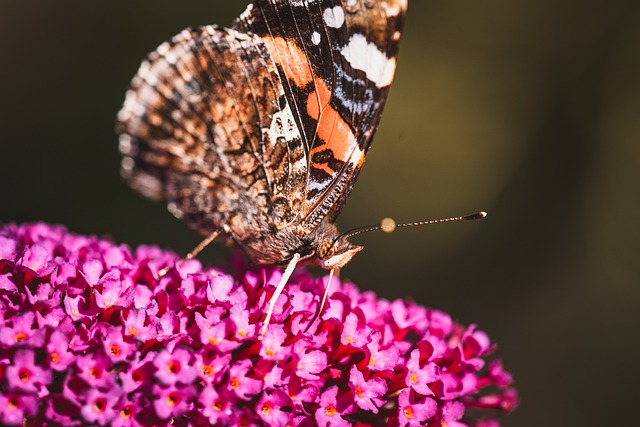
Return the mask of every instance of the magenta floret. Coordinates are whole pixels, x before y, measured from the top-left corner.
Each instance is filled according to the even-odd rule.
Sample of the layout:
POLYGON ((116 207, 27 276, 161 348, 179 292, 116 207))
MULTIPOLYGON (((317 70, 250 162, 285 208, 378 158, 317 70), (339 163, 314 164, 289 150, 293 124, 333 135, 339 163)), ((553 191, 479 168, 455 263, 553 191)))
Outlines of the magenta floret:
POLYGON ((175 254, 153 247, 141 246, 135 251, 99 238, 69 234, 63 227, 42 224, 0 225, 0 406, 1 425, 85 426, 94 425, 131 426, 173 425, 180 426, 219 425, 292 426, 418 426, 441 427, 498 426, 498 416, 515 408, 518 399, 510 375, 499 360, 490 357, 495 348, 486 334, 475 327, 458 326, 447 314, 403 300, 389 302, 334 278, 328 301, 321 318, 310 325, 328 278, 314 278, 299 268, 277 302, 272 321, 262 341, 257 338, 269 300, 282 273, 278 268, 239 269, 232 276, 219 269, 204 269, 196 259, 175 266, 179 259, 175 254), (176 267, 158 281, 158 272, 165 267, 176 267))

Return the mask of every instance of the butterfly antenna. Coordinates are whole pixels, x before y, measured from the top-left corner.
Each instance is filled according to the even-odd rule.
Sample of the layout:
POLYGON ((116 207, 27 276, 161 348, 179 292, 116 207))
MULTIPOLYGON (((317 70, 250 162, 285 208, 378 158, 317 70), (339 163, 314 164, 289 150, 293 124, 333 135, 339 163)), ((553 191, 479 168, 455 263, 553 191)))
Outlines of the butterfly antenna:
POLYGON ((385 218, 381 220, 380 224, 376 225, 353 229, 341 234, 336 240, 342 237, 348 238, 356 235, 381 230, 387 233, 391 233, 396 229, 402 227, 408 227, 428 225, 442 223, 462 221, 475 220, 485 218, 488 214, 483 211, 469 215, 424 221, 405 223, 397 224, 392 218, 385 218))

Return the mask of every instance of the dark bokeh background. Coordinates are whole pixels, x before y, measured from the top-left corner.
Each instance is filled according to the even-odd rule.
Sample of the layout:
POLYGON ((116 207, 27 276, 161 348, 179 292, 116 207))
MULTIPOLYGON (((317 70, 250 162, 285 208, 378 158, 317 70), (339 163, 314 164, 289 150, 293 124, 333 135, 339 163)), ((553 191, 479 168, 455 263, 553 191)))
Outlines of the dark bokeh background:
MULTIPOLYGON (((514 372, 522 398, 521 408, 505 420, 505 426, 571 426, 630 425, 636 417, 639 349, 640 174, 640 5, 637 1, 541 0, 413 0, 410 5, 397 75, 385 114, 367 163, 339 223, 343 229, 368 224, 390 215, 400 221, 435 218, 484 210, 491 212, 488 220, 362 236, 366 249, 343 271, 343 275, 389 299, 409 295, 421 303, 446 310, 462 322, 476 322, 498 342, 507 367, 514 372)), ((43 221, 66 224, 72 231, 112 236, 118 242, 159 244, 186 253, 200 238, 163 209, 130 190, 119 178, 119 157, 113 125, 126 88, 144 54, 188 25, 215 23, 226 25, 244 8, 244 2, 151 0, 95 2, 82 0, 25 0, 0 2, 0 221, 43 221)), ((223 250, 217 246, 200 257, 207 263, 223 250)))

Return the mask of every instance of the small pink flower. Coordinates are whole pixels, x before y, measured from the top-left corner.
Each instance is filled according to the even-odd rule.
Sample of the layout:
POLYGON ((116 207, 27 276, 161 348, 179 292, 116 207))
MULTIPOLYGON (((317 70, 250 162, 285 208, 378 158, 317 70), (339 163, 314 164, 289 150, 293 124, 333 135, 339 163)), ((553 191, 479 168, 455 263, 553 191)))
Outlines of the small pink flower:
POLYGON ((409 371, 406 377, 406 385, 412 388, 417 392, 423 395, 434 395, 433 391, 429 388, 428 384, 432 383, 440 379, 440 374, 438 366, 434 363, 427 363, 424 367, 420 367, 420 352, 416 349, 411 352, 410 358, 407 363, 407 367, 409 371))
POLYGON ((123 327, 121 326, 117 327, 109 326, 104 333, 102 338, 103 348, 107 355, 114 363, 124 361, 129 358, 135 349, 135 345, 132 344, 125 341, 123 333, 123 327))
POLYGON ((312 380, 320 379, 319 378, 318 374, 327 368, 327 354, 318 350, 314 350, 302 355, 296 365, 296 375, 303 379, 312 380))
POLYGON ((364 348, 371 340, 370 335, 372 330, 368 326, 361 324, 361 322, 357 315, 353 312, 352 312, 347 315, 344 324, 344 328, 341 337, 341 343, 344 345, 348 345, 359 348, 364 348))
POLYGON ((87 282, 91 287, 97 285, 104 271, 104 266, 101 260, 97 259, 88 259, 83 263, 82 268, 80 272, 84 277, 87 282))
POLYGON ((190 409, 193 405, 192 400, 195 395, 195 389, 191 386, 178 387, 174 385, 165 388, 159 385, 155 385, 153 391, 154 395, 153 406, 158 417, 162 419, 167 419, 171 417, 179 417, 190 409))
POLYGON ((156 355, 155 353, 149 353, 144 359, 135 361, 135 362, 128 365, 126 370, 118 373, 118 378, 124 393, 130 393, 136 391, 141 394, 145 394, 149 392, 158 368, 152 363, 156 355))
POLYGON ((466 424, 458 422, 463 416, 465 411, 465 407, 463 403, 456 401, 451 401, 445 403, 442 407, 442 418, 443 426, 450 427, 466 427, 466 424))
POLYGON ((42 386, 45 386, 51 383, 52 379, 51 371, 45 369, 35 364, 35 354, 33 350, 22 349, 16 351, 13 359, 13 363, 6 368, 6 378, 10 388, 22 390, 28 392, 39 392, 42 386))
POLYGON ((17 260, 16 265, 30 270, 37 273, 45 267, 51 256, 45 245, 36 243, 25 248, 20 258, 17 260))
POLYGON ((240 307, 236 306, 232 306, 230 310, 230 318, 231 322, 234 327, 235 331, 235 339, 239 341, 244 341, 250 337, 255 336, 257 327, 256 324, 251 324, 249 321, 249 311, 240 307))
POLYGON ((228 354, 221 356, 209 351, 208 353, 197 353, 195 356, 196 361, 195 365, 200 379, 206 383, 211 383, 220 381, 222 376, 227 372, 232 358, 230 354, 228 354))
POLYGON ((202 391, 198 399, 203 408, 202 415, 207 418, 210 424, 215 425, 228 425, 234 414, 234 404, 235 402, 226 396, 221 396, 216 389, 216 388, 211 385, 207 385, 202 391))
POLYGON ((139 404, 133 401, 126 399, 122 399, 116 406, 116 414, 112 420, 110 426, 113 427, 136 427, 143 426, 144 424, 137 421, 138 416, 141 412, 141 408, 139 404))
POLYGON ((0 394, 0 408, 3 408, 0 412, 0 421, 6 425, 23 425, 26 416, 34 416, 37 412, 37 398, 33 395, 27 395, 11 392, 4 394, 0 394))
POLYGON ((315 418, 317 425, 331 427, 348 427, 352 424, 341 416, 348 413, 350 408, 346 407, 343 402, 339 402, 337 395, 338 393, 338 386, 333 386, 326 390, 320 397, 320 406, 315 412, 315 418))
POLYGON ((69 351, 68 345, 69 343, 69 337, 61 331, 57 330, 52 333, 46 346, 50 365, 55 371, 64 371, 75 361, 75 357, 73 353, 69 351))
POLYGON ((185 349, 179 348, 170 353, 167 349, 160 352, 153 362, 156 369, 156 376, 163 384, 172 385, 177 383, 188 384, 194 381, 198 374, 197 370, 193 363, 193 355, 185 349))
POLYGON ((243 360, 231 366, 229 373, 229 385, 230 391, 236 394, 241 399, 248 399, 252 396, 259 394, 262 390, 262 381, 251 376, 252 363, 248 360, 243 360))
POLYGON ((154 317, 149 318, 151 319, 147 323, 147 314, 145 310, 139 309, 128 311, 127 317, 124 321, 124 334, 144 343, 145 342, 155 339, 158 335, 157 324, 154 317))
POLYGON ((263 338, 260 350, 260 355, 266 359, 280 359, 287 351, 282 345, 286 339, 287 335, 282 325, 274 324, 269 326, 263 338))
POLYGON ((116 410, 115 405, 121 396, 118 390, 111 389, 111 390, 105 392, 94 389, 91 389, 85 397, 86 401, 81 409, 81 413, 84 419, 92 423, 97 423, 100 425, 111 425, 111 422, 116 415, 116 410))
POLYGON ((23 314, 14 316, 11 318, 12 326, 0 326, 0 343, 7 347, 22 346, 28 346, 39 347, 43 345, 45 337, 44 334, 44 330, 34 328, 35 314, 30 311, 23 314))
POLYGON ((387 386, 384 380, 380 378, 372 378, 366 382, 363 375, 355 365, 351 367, 350 378, 350 385, 353 391, 355 403, 362 409, 373 412, 374 414, 378 414, 378 409, 385 401, 381 398, 387 391, 387 386))
POLYGON ((91 387, 104 390, 107 390, 113 387, 115 383, 115 375, 111 370, 112 363, 109 358, 101 352, 90 354, 83 356, 78 356, 76 365, 78 377, 84 380, 91 387))
POLYGON ((288 425, 291 417, 291 413, 282 409, 284 407, 291 407, 292 402, 289 396, 285 393, 279 390, 276 390, 269 394, 265 393, 255 406, 255 411, 262 420, 265 425, 277 427, 284 427, 288 425))
POLYGON ((221 320, 222 313, 226 311, 221 307, 216 307, 206 312, 206 318, 199 313, 196 313, 195 318, 196 323, 200 330, 199 338, 202 344, 215 346, 221 352, 226 353, 238 348, 240 344, 232 339, 233 332, 231 323, 227 319, 221 320))
POLYGON ((378 332, 372 333, 372 341, 368 347, 370 354, 368 364, 370 369, 374 371, 388 371, 393 369, 399 362, 400 352, 395 343, 390 343, 388 347, 384 348, 381 345, 382 333, 378 332))
POLYGON ((94 293, 96 304, 99 308, 105 309, 110 308, 115 306, 120 307, 129 307, 132 303, 134 298, 135 290, 122 282, 118 270, 112 270, 106 274, 101 278, 99 283, 102 285, 102 292, 94 288, 94 293))
POLYGON ((411 393, 410 389, 406 388, 400 394, 398 398, 398 411, 399 425, 400 427, 409 426, 411 427, 425 425, 423 424, 437 413, 437 404, 435 400, 428 397, 420 402, 412 402, 411 393))

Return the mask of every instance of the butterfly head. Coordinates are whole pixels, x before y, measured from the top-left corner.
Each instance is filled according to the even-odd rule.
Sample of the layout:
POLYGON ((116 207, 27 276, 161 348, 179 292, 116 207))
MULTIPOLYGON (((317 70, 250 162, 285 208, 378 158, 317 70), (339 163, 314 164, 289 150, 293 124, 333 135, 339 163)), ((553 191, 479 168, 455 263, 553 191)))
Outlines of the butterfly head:
POLYGON ((347 237, 340 234, 334 224, 325 221, 318 228, 314 234, 315 257, 318 263, 322 268, 329 269, 339 269, 349 262, 354 255, 364 248, 361 246, 355 245, 350 242, 347 237))
POLYGON ((337 241, 325 241, 320 247, 318 251, 318 257, 320 264, 320 266, 326 269, 339 269, 349 262, 354 255, 364 248, 362 246, 354 245, 344 237, 339 237, 337 241))

